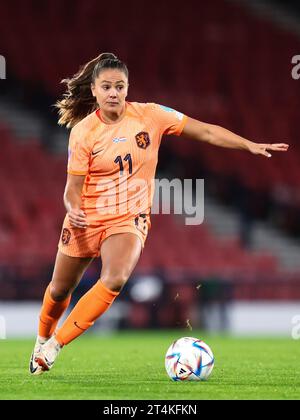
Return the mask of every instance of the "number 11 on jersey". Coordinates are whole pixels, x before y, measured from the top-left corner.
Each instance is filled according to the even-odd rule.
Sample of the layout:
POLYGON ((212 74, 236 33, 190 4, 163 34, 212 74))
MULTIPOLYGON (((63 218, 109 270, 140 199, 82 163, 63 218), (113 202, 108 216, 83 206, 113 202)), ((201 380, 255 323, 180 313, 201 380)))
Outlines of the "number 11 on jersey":
MULTIPOLYGON (((123 160, 121 156, 117 156, 117 157, 114 161, 114 163, 119 164, 120 168, 120 174, 122 177, 124 170, 123 160)), ((127 154, 124 159, 125 162, 128 162, 129 166, 129 174, 132 174, 132 161, 131 154, 127 154)))

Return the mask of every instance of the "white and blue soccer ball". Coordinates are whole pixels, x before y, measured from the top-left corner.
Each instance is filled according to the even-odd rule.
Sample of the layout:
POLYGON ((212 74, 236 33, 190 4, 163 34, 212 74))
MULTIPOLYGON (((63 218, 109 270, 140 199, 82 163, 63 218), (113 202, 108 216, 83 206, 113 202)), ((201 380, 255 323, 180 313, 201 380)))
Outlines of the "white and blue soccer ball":
POLYGON ((165 366, 168 376, 175 381, 204 381, 208 379, 214 367, 214 357, 211 349, 204 341, 191 337, 183 337, 173 342, 166 353, 165 360, 165 366))

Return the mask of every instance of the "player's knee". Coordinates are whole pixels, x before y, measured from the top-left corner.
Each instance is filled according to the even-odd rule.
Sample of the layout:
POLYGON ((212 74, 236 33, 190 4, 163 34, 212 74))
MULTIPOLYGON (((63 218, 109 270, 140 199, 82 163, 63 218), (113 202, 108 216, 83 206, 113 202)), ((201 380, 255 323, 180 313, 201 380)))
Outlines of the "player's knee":
POLYGON ((66 289, 62 289, 58 288, 52 286, 50 289, 50 294, 52 299, 57 302, 65 300, 69 296, 70 292, 70 291, 66 289))
POLYGON ((129 273, 125 272, 127 271, 121 271, 123 272, 110 273, 108 272, 102 275, 101 278, 102 283, 110 290, 116 292, 120 292, 126 283, 129 277, 129 273))

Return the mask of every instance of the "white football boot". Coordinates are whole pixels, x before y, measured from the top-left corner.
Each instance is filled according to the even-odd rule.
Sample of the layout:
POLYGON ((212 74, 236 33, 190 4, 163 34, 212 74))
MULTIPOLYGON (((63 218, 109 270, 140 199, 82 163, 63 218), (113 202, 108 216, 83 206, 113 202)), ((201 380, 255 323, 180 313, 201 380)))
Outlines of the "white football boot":
POLYGON ((41 348, 39 352, 36 356, 35 358, 35 362, 41 367, 42 371, 49 371, 52 367, 62 347, 57 341, 53 335, 41 348))
POLYGON ((31 355, 29 366, 29 370, 32 375, 39 375, 43 373, 43 369, 42 368, 35 360, 39 355, 43 345, 49 340, 46 339, 38 336, 36 340, 36 342, 33 351, 31 355))

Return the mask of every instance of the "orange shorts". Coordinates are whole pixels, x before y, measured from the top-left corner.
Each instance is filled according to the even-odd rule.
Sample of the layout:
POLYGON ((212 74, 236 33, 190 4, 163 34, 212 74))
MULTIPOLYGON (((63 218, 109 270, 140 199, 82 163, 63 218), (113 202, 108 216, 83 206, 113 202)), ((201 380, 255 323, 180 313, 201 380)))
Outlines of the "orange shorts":
POLYGON ((141 214, 138 217, 124 221, 114 225, 101 225, 94 227, 88 227, 85 229, 75 228, 70 225, 68 215, 65 217, 58 246, 58 248, 63 254, 74 257, 99 257, 101 245, 104 240, 110 236, 121 233, 132 233, 136 235, 140 238, 143 248, 150 226, 150 215, 141 214))

